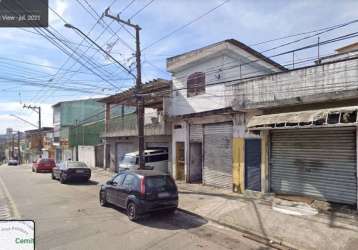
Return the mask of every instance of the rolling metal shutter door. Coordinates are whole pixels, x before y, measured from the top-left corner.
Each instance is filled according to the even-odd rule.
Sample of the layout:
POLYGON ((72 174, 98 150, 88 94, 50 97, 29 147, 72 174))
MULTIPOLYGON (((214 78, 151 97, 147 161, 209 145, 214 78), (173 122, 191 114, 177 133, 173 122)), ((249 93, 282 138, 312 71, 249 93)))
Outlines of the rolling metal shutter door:
POLYGON ((205 125, 204 130, 204 159, 203 180, 204 184, 225 188, 232 189, 232 140, 233 132, 232 123, 220 123, 218 124, 211 124, 205 125))
POLYGON ((202 142, 203 136, 203 127, 204 126, 200 125, 191 124, 190 127, 190 141, 202 142))
POLYGON ((270 168, 271 189, 273 192, 280 193, 304 195, 315 197, 319 199, 340 203, 353 204, 357 202, 356 154, 356 141, 355 128, 324 128, 320 129, 277 130, 272 132, 270 168))

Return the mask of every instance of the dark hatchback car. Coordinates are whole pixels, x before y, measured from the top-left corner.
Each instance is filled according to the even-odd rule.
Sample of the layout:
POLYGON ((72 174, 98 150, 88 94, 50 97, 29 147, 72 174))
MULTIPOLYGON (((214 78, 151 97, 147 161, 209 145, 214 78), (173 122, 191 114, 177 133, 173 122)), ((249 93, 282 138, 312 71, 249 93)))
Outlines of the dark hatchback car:
POLYGON ((61 183, 65 183, 69 181, 74 181, 76 180, 88 182, 91 176, 91 170, 85 163, 76 161, 64 161, 60 163, 57 166, 52 169, 52 179, 56 179, 60 180, 61 183))
POLYGON ((116 175, 110 180, 106 184, 102 185, 99 194, 100 205, 104 206, 110 203, 119 207, 126 209, 128 218, 133 221, 137 219, 143 214, 156 211, 174 212, 178 206, 178 193, 176 184, 170 175, 150 170, 137 170, 135 171, 124 171, 116 175))

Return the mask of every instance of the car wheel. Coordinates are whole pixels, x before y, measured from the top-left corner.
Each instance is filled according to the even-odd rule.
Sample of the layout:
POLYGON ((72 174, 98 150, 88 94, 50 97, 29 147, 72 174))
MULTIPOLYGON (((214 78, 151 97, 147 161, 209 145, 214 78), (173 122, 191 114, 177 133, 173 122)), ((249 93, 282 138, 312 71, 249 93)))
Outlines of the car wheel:
POLYGON ((130 202, 129 204, 128 202, 127 209, 127 215, 129 219, 129 220, 134 221, 138 219, 137 210, 137 209, 136 205, 132 202, 130 202))
POLYGON ((106 196, 106 192, 105 191, 101 191, 100 194, 100 198, 99 196, 100 200, 100 205, 103 207, 107 206, 108 202, 107 204, 106 196))
POLYGON ((66 180, 64 176, 63 175, 62 173, 60 176, 60 182, 63 184, 67 183, 66 182, 66 180))

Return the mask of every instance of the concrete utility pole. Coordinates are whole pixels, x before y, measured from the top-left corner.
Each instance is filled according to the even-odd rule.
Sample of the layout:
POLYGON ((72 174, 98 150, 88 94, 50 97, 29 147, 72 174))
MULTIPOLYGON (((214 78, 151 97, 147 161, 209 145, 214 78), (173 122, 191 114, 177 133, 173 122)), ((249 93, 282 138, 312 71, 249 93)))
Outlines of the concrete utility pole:
POLYGON ((14 135, 12 132, 12 149, 11 149, 12 151, 11 156, 13 160, 14 158, 14 135))
POLYGON ((76 161, 80 160, 79 159, 78 150, 79 150, 79 146, 78 131, 79 127, 77 118, 75 121, 75 132, 76 148, 76 161))
POLYGON ((42 155, 42 149, 43 145, 41 133, 41 108, 40 106, 36 106, 26 105, 24 103, 23 108, 25 108, 30 109, 37 113, 38 113, 38 128, 40 136, 39 147, 39 154, 41 158, 42 155))
POLYGON ((141 78, 141 61, 140 38, 140 32, 141 28, 137 25, 131 23, 130 20, 126 21, 121 19, 119 15, 115 16, 109 14, 109 7, 105 11, 104 16, 108 17, 118 22, 131 27, 135 29, 136 33, 135 37, 136 39, 136 68, 137 72, 136 79, 136 88, 137 110, 137 121, 139 149, 139 168, 143 170, 145 166, 144 149, 144 100, 141 94, 142 81, 141 78))
POLYGON ((20 165, 22 161, 20 147, 20 131, 17 131, 17 138, 18 152, 18 162, 20 165))

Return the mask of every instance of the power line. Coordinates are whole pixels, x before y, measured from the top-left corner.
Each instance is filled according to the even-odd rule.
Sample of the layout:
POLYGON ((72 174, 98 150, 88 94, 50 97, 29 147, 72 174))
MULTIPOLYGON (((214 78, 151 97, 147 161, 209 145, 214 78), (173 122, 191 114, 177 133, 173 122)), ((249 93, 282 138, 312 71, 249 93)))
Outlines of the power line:
MULTIPOLYGON (((60 72, 61 69, 65 67, 65 66, 72 58, 74 54, 74 52, 71 53, 71 54, 61 66, 59 70, 58 70, 53 78, 57 78, 56 77, 60 72)), ((92 32, 98 23, 98 21, 93 25, 88 33, 89 35, 92 32)), ((84 41, 84 39, 82 39, 79 45, 78 44, 75 50, 77 51, 77 49, 78 51, 80 44, 81 46, 84 41)), ((45 96, 46 92, 47 91, 44 91, 42 96, 45 96)), ((62 74, 62 78, 60 79, 63 79, 64 75, 65 74, 62 74)))
POLYGON ((142 49, 142 51, 143 51, 153 46, 157 43, 161 42, 162 40, 166 39, 176 33, 184 29, 190 25, 196 22, 206 16, 213 12, 231 0, 225 0, 225 1, 216 6, 208 11, 199 16, 195 18, 189 22, 183 25, 172 31, 166 35, 153 42, 147 46, 142 49))
POLYGON ((130 16, 132 17, 128 18, 131 19, 138 15, 140 14, 138 13, 140 13, 150 5, 154 2, 154 0, 150 0, 149 2, 140 9, 130 16))
POLYGON ((249 46, 256 46, 264 44, 281 40, 293 37, 300 36, 308 34, 315 33, 330 29, 338 27, 342 25, 343 24, 338 24, 336 25, 335 25, 319 29, 303 32, 289 35, 275 38, 259 42, 253 44, 249 44, 249 46))
POLYGON ((335 27, 330 28, 320 32, 313 35, 307 36, 290 42, 282 44, 278 46, 276 46, 272 48, 261 51, 260 52, 260 53, 264 53, 270 51, 296 43, 300 42, 307 39, 320 35, 326 33, 340 28, 345 27, 347 26, 358 22, 358 19, 355 19, 355 20, 342 24, 338 25, 335 27))

